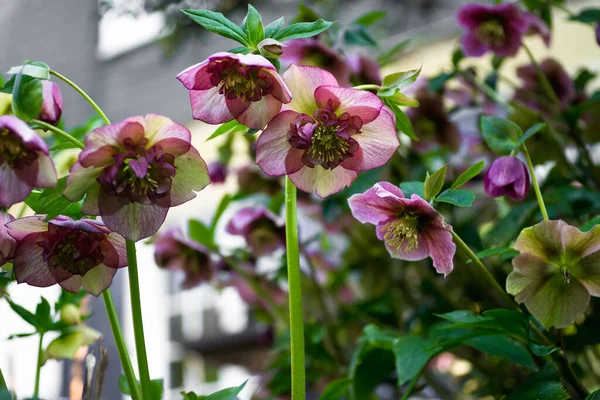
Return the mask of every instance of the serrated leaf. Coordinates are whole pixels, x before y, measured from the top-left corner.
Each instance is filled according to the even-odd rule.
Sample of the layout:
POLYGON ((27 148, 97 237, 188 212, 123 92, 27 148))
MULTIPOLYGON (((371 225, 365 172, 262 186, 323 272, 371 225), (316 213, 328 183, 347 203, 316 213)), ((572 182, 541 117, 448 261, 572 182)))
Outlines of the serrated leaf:
POLYGON ((248 11, 243 23, 243 28, 246 33, 248 38, 250 42, 253 47, 257 46, 259 42, 263 40, 265 36, 265 34, 262 22, 261 16, 255 8, 250 4, 248 4, 248 11))
POLYGON ((23 75, 22 71, 16 75, 12 92, 12 108, 14 115, 27 122, 38 117, 41 111, 43 100, 42 85, 39 79, 24 75, 23 75))
POLYGON ((432 199, 439 194, 444 184, 447 169, 447 165, 444 165, 425 180, 424 187, 424 199, 428 201, 432 199))
POLYGON ((399 90, 415 82, 419 75, 421 71, 422 67, 418 69, 394 73, 386 76, 383 79, 383 89, 379 91, 379 95, 385 97, 390 96, 399 90))
POLYGON ((182 10, 182 12, 195 22, 204 27, 205 29, 236 41, 248 47, 250 44, 246 35, 242 28, 227 18, 222 13, 205 10, 182 10))
POLYGON ((343 398, 347 393, 349 387, 351 383, 351 381, 347 379, 341 379, 330 382, 319 398, 319 400, 338 400, 343 398))
POLYGON ((400 185, 400 189, 402 189, 402 193, 404 193, 404 197, 409 198, 414 194, 415 194, 421 198, 425 198, 425 183, 418 181, 410 181, 408 182, 402 182, 400 185))
POLYGON ((282 27, 283 26, 285 21, 284 17, 280 17, 280 18, 268 24, 264 29, 265 37, 270 38, 268 37, 273 37, 282 27))
POLYGON ((378 21, 386 16, 386 12, 379 10, 373 10, 362 15, 355 19, 352 23, 362 25, 368 27, 372 25, 378 21))
POLYGON ((480 121, 480 128, 484 139, 489 148, 498 155, 506 155, 516 148, 516 141, 523 135, 521 128, 513 122, 505 119, 493 116, 483 116, 480 121))
POLYGON ((475 196, 473 192, 468 190, 457 189, 459 190, 450 190, 446 192, 435 198, 435 201, 440 202, 448 203, 456 206, 463 207, 470 207, 475 199, 475 196))
POLYGON ((328 29, 333 24, 331 22, 320 19, 313 22, 301 22, 290 25, 276 32, 272 37, 281 42, 288 40, 312 37, 328 29))
POLYGON ((463 172, 455 181, 451 186, 451 189, 456 189, 460 187, 479 174, 485 165, 485 161, 480 161, 473 165, 463 172))
POLYGON ((537 133, 543 128, 544 128, 546 124, 542 123, 537 123, 528 129, 519 139, 515 145, 516 149, 522 145, 530 138, 537 133))

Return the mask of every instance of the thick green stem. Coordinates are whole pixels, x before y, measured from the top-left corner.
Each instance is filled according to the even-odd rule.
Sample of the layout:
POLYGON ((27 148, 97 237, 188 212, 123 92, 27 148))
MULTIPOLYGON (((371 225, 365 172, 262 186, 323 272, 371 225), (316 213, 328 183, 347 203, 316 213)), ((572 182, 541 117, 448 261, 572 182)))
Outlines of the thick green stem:
POLYGON ((131 395, 133 400, 142 400, 141 392, 131 361, 119 322, 112 296, 109 289, 107 289, 102 293, 107 314, 113 334, 121 363, 132 394, 131 395))
POLYGON ((286 242, 288 274, 290 321, 290 335, 291 341, 290 345, 291 355, 292 387, 292 400, 305 400, 305 360, 304 337, 303 315, 302 298, 301 275, 299 259, 299 249, 297 219, 296 188, 291 180, 287 176, 285 184, 286 228, 286 242))
POLYGON ((84 90, 83 90, 73 82, 64 76, 54 70, 50 70, 50 74, 53 75, 67 83, 69 85, 83 97, 84 97, 89 104, 93 107, 98 114, 104 121, 107 125, 111 123, 105 114, 101 109, 84 90))
POLYGON ((544 220, 549 220, 548 214, 545 205, 539 185, 536 176, 531 158, 527 148, 524 144, 522 147, 530 173, 531 177, 532 185, 534 189, 539 206, 540 210, 544 220))
POLYGON ((128 264, 130 294, 131 298, 132 316, 134 330, 135 342, 141 386, 141 395, 144 400, 150 398, 151 386, 146 349, 141 306, 140 290, 135 242, 128 240, 126 241, 128 264))
POLYGON ((36 368, 35 382, 34 386, 33 399, 39 399, 39 392, 41 372, 43 356, 43 350, 42 348, 43 344, 44 332, 40 333, 38 348, 38 354, 36 368))
POLYGON ((66 132, 52 125, 42 121, 34 119, 34 120, 30 121, 41 127, 46 130, 48 130, 55 134, 72 143, 77 147, 81 149, 84 149, 84 144, 66 132))

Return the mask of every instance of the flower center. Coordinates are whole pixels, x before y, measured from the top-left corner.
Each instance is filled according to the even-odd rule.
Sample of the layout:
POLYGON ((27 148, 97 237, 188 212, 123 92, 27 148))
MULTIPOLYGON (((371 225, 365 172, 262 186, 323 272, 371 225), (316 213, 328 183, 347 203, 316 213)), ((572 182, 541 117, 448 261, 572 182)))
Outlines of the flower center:
POLYGON ((211 74, 210 78, 211 82, 214 86, 219 87, 219 93, 231 100, 238 98, 245 102, 250 101, 254 102, 269 94, 273 91, 273 84, 271 76, 263 71, 263 67, 245 65, 234 59, 228 58, 211 61, 207 68, 207 72, 211 74))
POLYGON ((128 137, 124 142, 126 150, 113 156, 115 163, 104 168, 98 180, 106 194, 118 197, 122 204, 134 203, 149 204, 155 204, 157 199, 167 196, 171 190, 172 180, 176 173, 173 156, 163 152, 162 146, 156 145, 146 149, 148 138, 143 138, 137 145, 128 137))
POLYGON ((37 243, 43 248, 42 256, 43 260, 49 264, 50 267, 62 269, 74 275, 78 275, 82 276, 105 260, 101 248, 100 243, 106 239, 106 235, 102 233, 91 233, 64 227, 60 227, 49 223, 49 229, 43 240, 37 243))
POLYGON ((498 47, 503 45, 505 41, 506 37, 506 33, 503 26, 500 21, 492 19, 488 21, 484 22, 477 28, 476 35, 479 40, 484 43, 494 47, 498 47))
POLYGON ((325 108, 316 110, 311 117, 306 114, 300 114, 290 126, 288 133, 288 141, 292 147, 305 150, 301 161, 307 166, 312 168, 317 164, 326 169, 334 169, 341 163, 352 157, 359 149, 359 144, 352 136, 359 133, 363 123, 361 118, 344 113, 339 116, 334 113, 331 99, 325 108))
POLYGON ((27 149, 19 136, 5 128, 0 128, 0 165, 5 162, 12 168, 16 168, 18 169, 29 166, 38 158, 38 154, 34 151, 27 149))
POLYGON ((381 227, 381 231, 384 232, 384 240, 389 247, 406 252, 409 252, 418 248, 419 221, 416 215, 410 214, 404 214, 393 220, 386 223, 381 227))

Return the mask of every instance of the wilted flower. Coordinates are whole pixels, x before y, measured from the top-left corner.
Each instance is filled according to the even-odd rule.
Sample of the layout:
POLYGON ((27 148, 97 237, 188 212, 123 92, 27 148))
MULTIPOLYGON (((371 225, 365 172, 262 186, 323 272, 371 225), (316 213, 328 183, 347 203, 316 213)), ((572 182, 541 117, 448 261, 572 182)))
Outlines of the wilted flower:
POLYGON ((346 59, 351 71, 351 77, 352 83, 356 85, 369 84, 382 85, 382 79, 378 63, 373 59, 365 55, 359 54, 346 55, 346 59))
POLYGON ((387 163, 394 154, 399 145, 393 116, 375 94, 365 91, 339 87, 333 75, 319 68, 293 65, 282 76, 295 95, 292 102, 284 106, 283 111, 272 120, 257 140, 257 163, 266 174, 273 176, 288 175, 297 187, 309 193, 316 191, 317 196, 324 197, 340 191, 355 180, 359 171, 377 168, 387 163))
POLYGON ((16 246, 16 240, 10 236, 7 229, 5 225, 10 222, 14 221, 14 217, 7 213, 0 211, 0 267, 13 259, 16 246))
POLYGON ((463 5, 457 12, 457 21, 466 31, 461 40, 464 53, 468 56, 481 56, 489 51, 499 56, 514 56, 522 45, 522 37, 528 30, 529 24, 526 18, 516 5, 508 3, 502 3, 495 5, 473 4, 463 5))
POLYGON ((226 226, 226 232, 233 235, 240 235, 244 237, 253 254, 257 257, 271 253, 277 249, 285 247, 285 229, 283 220, 274 214, 264 206, 260 205, 252 207, 244 207, 236 212, 226 226))
POLYGON ((186 238, 181 230, 174 228, 160 234, 154 239, 155 251, 155 261, 159 267, 171 270, 185 271, 185 278, 181 285, 183 289, 189 289, 195 287, 201 283, 210 281, 214 273, 215 267, 211 257, 210 252, 206 247, 195 241, 186 238))
POLYGON ((47 222, 44 215, 21 218, 7 224, 8 233, 18 242, 13 263, 15 276, 18 282, 40 287, 47 287, 57 283, 66 290, 76 294, 82 286, 87 292, 96 296, 109 287, 117 270, 127 265, 125 239, 117 233, 112 232, 103 224, 97 221, 84 219, 77 221, 65 216, 59 216, 47 222))
MULTIPOLYGON (((549 99, 546 91, 539 78, 538 73, 534 65, 527 65, 517 68, 517 76, 522 80, 522 87, 515 92, 515 99, 520 100, 531 107, 541 111, 550 112, 551 99, 549 99)), ((574 82, 559 62, 553 59, 547 59, 538 64, 541 70, 548 80, 562 107, 565 108, 571 104, 576 98, 575 86, 574 82)))
POLYGON ((24 122, 15 116, 5 115, 0 117, 0 206, 9 207, 24 200, 29 194, 33 187, 43 188, 54 187, 57 183, 56 171, 49 153, 48 145, 24 122))
POLYGON ((596 226, 590 231, 585 233, 561 220, 555 221, 544 221, 522 231, 513 247, 521 252, 512 262, 514 269, 507 278, 506 286, 508 293, 514 295, 517 302, 523 303, 535 318, 547 329, 551 327, 561 328, 571 325, 575 319, 584 313, 590 301, 590 296, 600 297, 600 226, 596 226))
POLYGON ((216 161, 208 165, 208 171, 211 183, 216 184, 225 182, 227 175, 228 170, 226 165, 219 161, 216 161))
POLYGON ((359 222, 376 225, 377 238, 385 242, 386 248, 392 257, 405 260, 416 261, 431 257, 436 271, 447 276, 453 269, 453 259, 456 249, 452 239, 452 227, 446 224, 442 215, 423 199, 415 194, 409 199, 404 197, 402 190, 389 182, 379 182, 364 193, 351 196, 348 201, 352 213, 359 222))
POLYGON ((62 97, 60 89, 56 83, 46 80, 41 80, 43 100, 41 111, 37 119, 52 125, 56 125, 60 120, 62 113, 62 97))
POLYGON ((542 39, 547 47, 550 47, 551 43, 551 31, 549 27, 543 19, 536 15, 531 13, 524 13, 524 17, 528 23, 528 27, 526 33, 528 35, 539 35, 542 39))
POLYGON ((130 240, 136 241, 152 235, 157 232, 165 219, 170 207, 175 207, 196 197, 195 193, 210 183, 206 164, 196 149, 190 144, 191 134, 187 128, 165 117, 153 113, 144 117, 131 117, 122 122, 97 128, 86 137, 85 146, 77 162, 71 169, 64 194, 70 201, 78 201, 86 194, 81 211, 88 215, 99 215, 110 230, 120 233, 130 240))
POLYGON ((291 94, 274 67, 267 59, 262 56, 253 54, 236 54, 224 52, 214 54, 204 61, 192 66, 178 74, 177 78, 190 92, 190 96, 193 118, 212 124, 218 124, 230 121, 234 119, 250 128, 261 129, 280 111, 282 103, 289 103, 291 99, 291 94))
POLYGON ((530 187, 530 179, 527 167, 524 163, 517 158, 512 156, 502 156, 495 160, 487 171, 484 178, 484 187, 487 195, 491 197, 498 197, 505 196, 515 201, 522 201, 526 196, 530 187))

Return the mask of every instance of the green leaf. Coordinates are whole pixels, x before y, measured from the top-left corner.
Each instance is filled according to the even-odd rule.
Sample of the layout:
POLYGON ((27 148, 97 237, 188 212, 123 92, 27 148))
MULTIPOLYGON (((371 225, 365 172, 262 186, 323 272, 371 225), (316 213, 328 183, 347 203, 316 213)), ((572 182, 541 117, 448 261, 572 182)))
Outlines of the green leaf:
POLYGON ((430 339, 426 339, 413 335, 408 335, 403 337, 398 338, 394 344, 393 348, 395 357, 396 369, 398 377, 398 385, 401 386, 407 382, 417 377, 421 370, 429 361, 433 357, 441 350, 436 349, 436 342, 430 339))
POLYGON ((218 205, 212 220, 210 229, 211 237, 214 237, 214 233, 216 229, 218 223, 222 215, 225 211, 231 202, 233 197, 229 194, 225 194, 218 205))
POLYGON ((228 50, 227 52, 237 54, 247 54, 251 52, 251 51, 252 50, 245 46, 240 46, 228 50))
POLYGON ((246 46, 250 45, 248 39, 244 30, 227 18, 222 13, 206 10, 182 10, 182 12, 195 22, 199 24, 209 31, 216 33, 220 35, 234 40, 246 46))
POLYGON ((600 9, 596 8, 588 8, 581 11, 577 14, 570 17, 570 20, 585 23, 600 23, 600 9))
POLYGON ((520 385, 504 399, 507 400, 532 400, 536 399, 553 400, 566 400, 571 397, 565 391, 561 383, 561 379, 560 375, 552 363, 548 363, 534 375, 529 377, 524 383, 520 385))
POLYGON ((290 25, 280 30, 271 37, 281 42, 294 39, 312 37, 328 29, 333 24, 331 22, 320 19, 313 22, 301 22, 290 25))
POLYGON ((341 379, 330 382, 319 398, 319 400, 338 400, 342 398, 347 394, 351 381, 347 379, 341 379))
POLYGON ((452 54, 452 59, 451 57, 452 64, 456 67, 458 67, 459 62, 464 58, 464 54, 461 48, 459 46, 452 54))
POLYGON ((194 240, 210 248, 214 248, 214 243, 212 230, 199 220, 189 219, 189 229, 190 237, 194 240))
POLYGON ((381 97, 385 97, 390 96, 405 87, 415 82, 419 75, 422 67, 418 69, 394 73, 383 78, 383 84, 382 88, 378 93, 381 97))
POLYGON ((536 343, 530 343, 529 347, 531 350, 531 352, 537 356, 544 357, 553 353, 560 350, 560 348, 555 346, 549 346, 543 345, 536 343))
POLYGON ((80 347, 94 343, 102 337, 101 333, 91 328, 83 326, 78 326, 62 334, 50 343, 44 352, 43 363, 50 359, 73 359, 80 347))
POLYGON ((250 4, 248 4, 248 11, 246 16, 243 22, 243 28, 246 33, 248 38, 250 42, 253 47, 257 46, 259 42, 263 40, 265 36, 265 34, 262 21, 261 16, 255 8, 250 4))
POLYGON ((411 120, 409 118, 397 105, 389 101, 389 96, 382 99, 385 105, 386 104, 394 114, 396 118, 396 129, 407 136, 411 139, 417 141, 420 139, 415 135, 411 120))
POLYGON ((447 169, 447 165, 444 165, 425 180, 424 187, 424 199, 428 201, 432 199, 439 194, 444 184, 447 169))
POLYGON ((517 148, 524 144, 526 140, 527 140, 540 131, 546 125, 543 123, 537 123, 528 129, 519 139, 515 145, 516 149, 517 148))
POLYGON ((35 78, 46 80, 50 79, 50 74, 48 65, 42 62, 30 62, 26 64, 21 66, 15 66, 9 69, 7 73, 9 75, 16 75, 20 73, 24 75, 29 76, 35 78))
POLYGON ((401 42, 394 46, 390 49, 377 57, 378 64, 382 67, 391 63, 395 61, 406 49, 410 43, 412 39, 408 39, 401 42))
POLYGON ((280 17, 280 18, 268 24, 264 29, 265 37, 270 38, 268 37, 273 37, 283 26, 285 21, 284 17, 280 17))
POLYGON ((80 215, 80 207, 79 203, 72 203, 65 197, 62 194, 66 186, 67 177, 59 179, 56 187, 44 189, 42 192, 33 192, 25 199, 25 203, 38 214, 47 214, 46 221, 55 218, 58 214, 63 214, 76 217, 80 215), (69 213, 64 212, 73 204, 75 208, 71 208, 69 213))
POLYGON ((524 366, 532 370, 537 370, 536 365, 531 355, 525 346, 521 343, 511 338, 501 334, 497 335, 488 335, 469 339, 463 342, 465 344, 473 347, 481 351, 491 355, 497 356, 524 366))
POLYGON ((43 102, 42 85, 39 79, 24 75, 20 72, 15 78, 12 94, 12 108, 14 115, 28 122, 38 117, 41 111, 43 102))
POLYGON ((448 203, 456 206, 463 207, 470 207, 475 199, 475 196, 473 192, 469 190, 450 190, 443 193, 434 200, 440 202, 448 203))
POLYGON ((518 125, 511 121, 501 118, 493 116, 483 116, 480 121, 480 127, 484 140, 493 152, 499 155, 506 155, 516 148, 516 142, 522 135, 522 130, 518 125))
POLYGON ((251 136, 259 132, 261 130, 253 128, 248 128, 246 134, 245 132, 244 136, 251 136))
POLYGON ((485 161, 480 161, 473 165, 463 172, 455 181, 451 186, 451 189, 456 189, 460 187, 473 178, 479 174, 485 165, 485 161))
POLYGON ((378 92, 378 96, 385 97, 391 102, 397 106, 418 107, 419 103, 417 99, 412 98, 405 95, 399 91, 396 92, 388 96, 384 96, 379 93, 378 92))
POLYGON ((352 383, 349 389, 349 396, 351 400, 357 400, 370 399, 373 392, 377 385, 388 377, 393 372, 395 364, 394 361, 394 355, 391 351, 377 348, 367 342, 361 342, 353 355, 349 369, 349 378, 352 383))
POLYGON ((205 397, 205 400, 236 400, 238 395, 242 391, 245 386, 247 381, 237 387, 232 387, 228 388, 215 392, 210 395, 205 397))
POLYGON ((586 397, 586 400, 600 400, 600 390, 597 390, 595 391, 586 397))
POLYGON ((399 185, 402 190, 405 197, 410 198, 412 194, 415 194, 422 198, 425 198, 424 191, 424 183, 419 181, 409 181, 407 182, 403 182, 399 185))
POLYGON ((36 315, 35 315, 23 307, 6 298, 12 310, 20 316, 23 320, 31 325, 37 329, 39 324, 36 315))
POLYGON ((447 82, 454 77, 456 73, 454 72, 450 72, 452 73, 442 73, 439 75, 435 77, 429 79, 428 86, 430 91, 435 92, 436 92, 442 89, 447 82))
POLYGON ((35 314, 38 325, 38 331, 47 331, 52 324, 51 307, 48 301, 42 296, 39 304, 37 305, 35 314))
POLYGON ((235 120, 233 120, 219 126, 206 140, 207 141, 214 139, 225 134, 231 133, 235 133, 243 131, 247 129, 246 127, 235 120))
POLYGON ((476 254, 477 258, 482 259, 493 256, 496 256, 508 254, 514 256, 519 254, 519 252, 513 248, 511 247, 502 247, 498 248, 492 248, 481 251, 476 254))
POLYGON ((345 30, 344 35, 344 43, 349 46, 356 46, 377 47, 377 42, 369 32, 364 25, 354 25, 345 30))
POLYGON ((355 24, 362 25, 368 27, 372 25, 378 21, 386 16, 386 12, 379 10, 373 10, 362 15, 355 19, 352 23, 355 24))
POLYGON ((600 216, 596 216, 581 226, 580 229, 583 232, 587 232, 591 230, 592 228, 598 224, 600 224, 600 216))
MULTIPOLYGON (((149 400, 161 400, 162 398, 164 387, 164 381, 161 377, 161 379, 154 379, 150 381, 150 393, 149 400)), ((131 395, 131 391, 127 379, 125 375, 121 374, 119 378, 119 385, 121 393, 127 395, 131 395)), ((137 381, 137 382, 139 386, 139 381, 137 381)))

